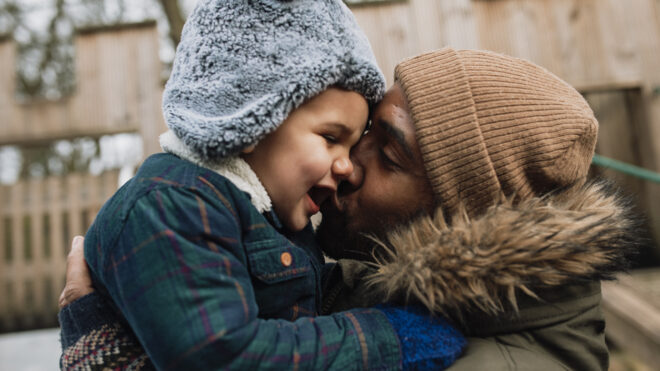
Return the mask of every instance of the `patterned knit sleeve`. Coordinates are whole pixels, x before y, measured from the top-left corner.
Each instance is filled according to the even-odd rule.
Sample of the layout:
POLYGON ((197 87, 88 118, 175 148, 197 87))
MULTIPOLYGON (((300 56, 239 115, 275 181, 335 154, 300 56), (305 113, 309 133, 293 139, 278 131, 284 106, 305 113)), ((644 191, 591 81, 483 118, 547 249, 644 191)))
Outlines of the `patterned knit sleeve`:
POLYGON ((132 333, 115 313, 108 304, 98 293, 94 292, 75 301, 60 310, 58 317, 60 321, 62 354, 60 358, 60 369, 65 370, 80 370, 101 369, 124 370, 154 370, 153 366, 143 349, 132 333))
POLYGON ((358 309, 329 316, 299 318, 294 321, 261 318, 243 248, 241 230, 258 227, 241 224, 239 213, 220 193, 206 193, 196 189, 172 187, 154 190, 140 198, 126 215, 119 239, 109 244, 114 247, 95 259, 88 258, 88 247, 86 239, 86 258, 93 273, 102 283, 158 369, 247 369, 273 370, 290 369, 307 370, 330 369, 398 369, 401 364, 399 342, 394 330, 383 313, 373 309, 358 309))

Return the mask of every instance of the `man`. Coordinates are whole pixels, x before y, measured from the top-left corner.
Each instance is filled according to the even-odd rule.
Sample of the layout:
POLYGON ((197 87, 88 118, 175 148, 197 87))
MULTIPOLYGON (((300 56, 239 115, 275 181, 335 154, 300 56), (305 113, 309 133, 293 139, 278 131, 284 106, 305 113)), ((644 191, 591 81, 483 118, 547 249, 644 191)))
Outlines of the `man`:
MULTIPOLYGON (((579 93, 549 72, 526 61, 488 52, 445 49, 414 57, 397 65, 394 84, 372 115, 373 126, 351 153, 355 172, 340 186, 334 201, 323 205, 323 222, 317 233, 327 255, 342 259, 330 268, 324 288, 323 313, 377 304, 384 301, 421 304, 452 319, 469 338, 466 351, 450 370, 568 369, 597 370, 609 367, 599 282, 625 268, 625 255, 636 247, 639 223, 632 218, 626 204, 604 185, 586 180, 597 136, 597 121, 579 93), (373 261, 368 263, 343 258, 373 261)), ((72 279, 63 293, 65 305, 78 295, 68 295, 86 283, 72 279)), ((84 269, 77 254, 76 269, 84 269)))

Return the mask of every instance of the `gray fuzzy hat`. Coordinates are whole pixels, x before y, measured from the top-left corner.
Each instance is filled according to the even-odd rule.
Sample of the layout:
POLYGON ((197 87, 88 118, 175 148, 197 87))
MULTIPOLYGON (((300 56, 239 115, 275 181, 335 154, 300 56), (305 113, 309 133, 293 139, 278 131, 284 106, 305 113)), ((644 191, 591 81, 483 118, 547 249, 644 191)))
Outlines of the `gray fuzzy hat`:
POLYGON ((186 22, 176 54, 172 73, 165 88, 163 99, 163 112, 168 127, 194 152, 207 162, 233 155, 254 144, 278 127, 292 111, 304 102, 330 87, 335 86, 361 93, 371 105, 381 99, 385 89, 385 82, 366 37, 358 26, 350 10, 339 0, 200 0, 186 22))

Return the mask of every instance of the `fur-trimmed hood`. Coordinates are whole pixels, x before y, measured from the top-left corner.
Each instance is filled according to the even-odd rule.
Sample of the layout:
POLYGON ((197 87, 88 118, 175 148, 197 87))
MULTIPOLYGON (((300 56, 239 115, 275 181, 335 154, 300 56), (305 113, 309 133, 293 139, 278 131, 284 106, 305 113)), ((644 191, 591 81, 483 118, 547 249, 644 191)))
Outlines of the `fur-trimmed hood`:
POLYGON ((615 192, 612 186, 602 181, 589 183, 584 186, 541 198, 536 198, 514 204, 508 201, 492 207, 479 218, 470 219, 463 214, 454 218, 449 226, 439 209, 434 215, 421 217, 409 225, 391 233, 386 241, 380 241, 384 253, 377 255, 376 271, 368 276, 368 284, 391 300, 419 301, 435 312, 449 314, 470 311, 494 315, 508 308, 518 309, 517 298, 522 293, 535 298, 537 291, 575 282, 613 278, 614 273, 627 269, 627 258, 640 244, 640 219, 632 216, 630 203, 615 192))

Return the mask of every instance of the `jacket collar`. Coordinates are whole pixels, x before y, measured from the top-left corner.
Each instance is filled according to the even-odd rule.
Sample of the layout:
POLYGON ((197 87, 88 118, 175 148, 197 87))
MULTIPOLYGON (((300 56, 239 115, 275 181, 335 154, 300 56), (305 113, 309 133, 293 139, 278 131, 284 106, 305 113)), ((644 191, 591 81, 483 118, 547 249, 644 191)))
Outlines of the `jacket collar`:
POLYGON ((591 310, 598 308, 601 304, 602 298, 600 281, 591 281, 587 282, 573 282, 558 287, 546 288, 537 288, 533 291, 537 297, 533 298, 522 293, 518 293, 516 310, 505 311, 495 314, 478 311, 464 311, 460 313, 451 313, 451 318, 461 325, 461 329, 465 335, 470 336, 485 337, 525 331, 531 328, 540 328, 549 327, 558 323, 564 323, 591 310))
POLYGON ((253 205, 260 213, 264 213, 272 209, 271 199, 256 174, 244 160, 238 156, 229 157, 212 162, 204 160, 181 141, 173 131, 169 130, 159 137, 160 145, 164 151, 175 155, 198 165, 215 171, 229 180, 239 189, 249 194, 253 205))
MULTIPOLYGON (((639 220, 632 216, 628 202, 614 192, 611 186, 601 182, 588 184, 559 193, 514 204, 509 201, 492 207, 482 216, 472 219, 461 213, 448 224, 439 209, 434 215, 424 216, 390 234, 386 241, 379 241, 383 254, 377 254, 374 272, 367 277, 368 284, 393 301, 419 301, 431 310, 447 315, 458 322, 464 322, 466 313, 492 318, 513 308, 515 314, 520 308, 520 303, 536 303, 547 300, 542 297, 570 284, 586 284, 603 279, 611 279, 616 272, 626 268, 626 255, 639 245, 639 220)), ((597 294, 600 301, 599 291, 590 286, 591 294, 597 294)))

